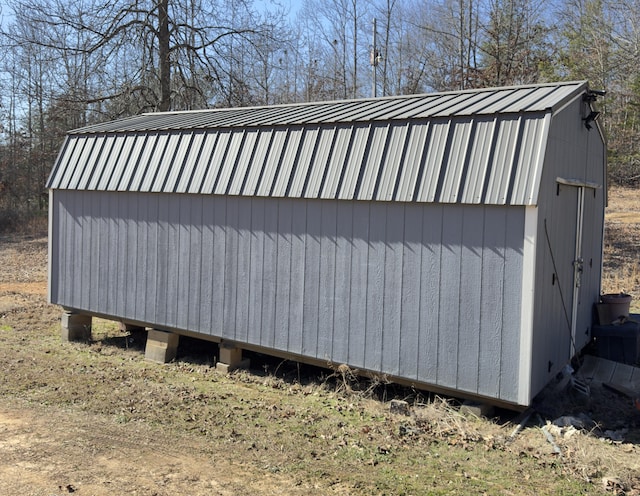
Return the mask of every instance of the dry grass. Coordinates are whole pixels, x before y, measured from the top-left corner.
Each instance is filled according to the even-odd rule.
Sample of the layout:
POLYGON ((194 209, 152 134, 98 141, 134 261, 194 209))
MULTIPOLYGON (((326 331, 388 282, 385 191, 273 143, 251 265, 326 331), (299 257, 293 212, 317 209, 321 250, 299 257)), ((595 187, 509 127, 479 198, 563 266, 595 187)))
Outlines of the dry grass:
POLYGON ((604 252, 602 286, 602 292, 607 293, 614 293, 625 292, 633 296, 632 311, 640 312, 640 190, 616 187, 610 189, 608 197, 609 201, 605 216, 604 252))

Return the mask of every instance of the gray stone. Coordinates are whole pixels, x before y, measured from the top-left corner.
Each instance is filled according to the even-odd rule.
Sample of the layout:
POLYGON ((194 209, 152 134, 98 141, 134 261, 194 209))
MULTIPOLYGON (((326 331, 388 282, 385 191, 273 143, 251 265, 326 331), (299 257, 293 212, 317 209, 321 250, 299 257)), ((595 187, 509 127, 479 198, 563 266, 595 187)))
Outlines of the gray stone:
POLYGON ((410 415, 410 406, 406 401, 393 399, 390 403, 390 412, 397 414, 406 415, 406 416, 410 415))

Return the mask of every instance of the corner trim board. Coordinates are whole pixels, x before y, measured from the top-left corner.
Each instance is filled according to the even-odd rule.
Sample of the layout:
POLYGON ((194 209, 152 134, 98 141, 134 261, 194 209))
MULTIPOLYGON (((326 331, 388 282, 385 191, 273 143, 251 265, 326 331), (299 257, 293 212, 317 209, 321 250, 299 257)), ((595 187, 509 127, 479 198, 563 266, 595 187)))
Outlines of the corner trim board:
POLYGON ((523 255, 521 318, 520 331, 519 381, 518 386, 518 403, 524 405, 530 403, 533 335, 533 327, 535 296, 536 237, 538 224, 538 210, 536 206, 525 207, 523 255))

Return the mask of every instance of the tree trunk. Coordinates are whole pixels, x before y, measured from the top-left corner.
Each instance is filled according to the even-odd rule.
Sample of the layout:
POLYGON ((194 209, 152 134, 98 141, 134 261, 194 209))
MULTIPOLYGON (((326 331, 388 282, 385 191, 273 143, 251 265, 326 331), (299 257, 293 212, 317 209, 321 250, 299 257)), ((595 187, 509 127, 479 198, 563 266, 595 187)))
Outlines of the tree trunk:
POLYGON ((159 67, 160 89, 161 92, 158 110, 163 111, 167 111, 171 109, 171 86, 170 43, 169 20, 168 10, 169 0, 158 0, 158 38, 159 60, 159 67))

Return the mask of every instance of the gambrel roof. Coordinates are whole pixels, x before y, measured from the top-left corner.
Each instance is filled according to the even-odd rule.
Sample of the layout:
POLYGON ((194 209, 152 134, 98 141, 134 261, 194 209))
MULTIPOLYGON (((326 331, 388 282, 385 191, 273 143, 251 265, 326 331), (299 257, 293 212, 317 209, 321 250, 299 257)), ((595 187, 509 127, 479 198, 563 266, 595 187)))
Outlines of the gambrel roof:
POLYGON ((145 114, 74 130, 68 135, 46 186, 53 189, 154 192, 384 201, 514 205, 536 205, 551 117, 568 103, 589 90, 585 81, 367 99, 243 108, 145 114))

